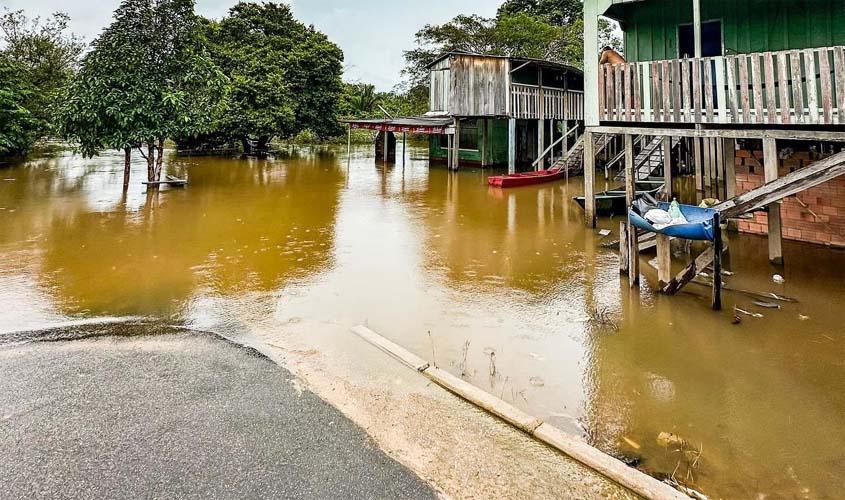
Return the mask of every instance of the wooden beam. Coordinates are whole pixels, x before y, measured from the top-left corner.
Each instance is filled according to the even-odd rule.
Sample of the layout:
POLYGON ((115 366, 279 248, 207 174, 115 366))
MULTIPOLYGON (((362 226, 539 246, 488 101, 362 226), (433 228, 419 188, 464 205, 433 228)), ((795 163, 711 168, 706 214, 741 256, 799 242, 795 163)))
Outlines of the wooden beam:
POLYGON ((598 96, 599 90, 598 86, 599 78, 598 51, 599 47, 598 28, 598 1, 586 1, 584 5, 584 47, 583 51, 584 57, 584 86, 585 92, 584 97, 585 127, 599 126, 599 100, 598 96))
POLYGON ((722 139, 724 142, 723 150, 725 157, 725 178, 727 199, 733 199, 736 195, 736 139, 722 139))
POLYGON ((664 136, 662 140, 662 145, 663 163, 666 201, 671 201, 673 196, 672 158, 672 136, 664 136))
POLYGON ((711 245, 683 270, 670 281, 667 285, 662 288, 662 293, 669 295, 676 295, 680 290, 713 262, 714 256, 714 247, 711 245))
POLYGON ((624 137, 624 157, 625 181, 626 203, 627 207, 631 206, 634 200, 635 193, 636 173, 634 167, 634 146, 633 148, 634 139, 632 135, 626 134, 624 137))
POLYGON ((698 137, 693 137, 693 144, 694 165, 695 175, 695 187, 696 191, 702 191, 704 188, 704 177, 703 173, 704 169, 704 165, 702 147, 702 138, 698 137))
POLYGON ((671 241, 670 237, 664 234, 658 233, 656 235, 657 258, 658 280, 660 289, 668 284, 671 280, 671 241))
POLYGON ((811 164, 753 190, 743 194, 714 207, 720 211, 722 219, 732 218, 760 208, 845 174, 845 151, 811 164))
POLYGON ((596 221, 595 190, 594 182, 595 170, 595 152, 594 135, 589 127, 584 134, 584 150, 583 154, 584 170, 585 196, 585 216, 587 227, 595 227, 596 221))
POLYGON ((452 163, 454 155, 453 151, 454 137, 453 133, 447 136, 447 169, 451 170, 452 166, 452 163))
POLYGON ((517 146, 516 135, 517 123, 515 118, 510 118, 508 121, 508 171, 510 175, 516 173, 516 156, 517 152, 516 150, 517 146))
POLYGON ((615 126, 601 125, 592 128, 594 133, 646 135, 668 135, 678 137, 703 137, 746 139, 762 139, 767 137, 782 140, 796 140, 845 142, 845 131, 788 130, 774 129, 721 129, 703 128, 699 129, 683 128, 672 128, 632 126, 615 126))
MULTIPOLYGON (((769 256, 770 262, 779 265, 783 263, 782 240, 782 232, 781 209, 780 202, 776 201, 768 205, 768 230, 769 256)), ((765 182, 769 183, 777 180, 779 176, 778 169, 778 152, 776 140, 772 138, 768 138, 763 140, 764 164, 765 182)))
POLYGON ((700 0, 692 0, 693 8, 693 20, 694 42, 694 58, 702 58, 702 37, 701 32, 702 28, 700 0))

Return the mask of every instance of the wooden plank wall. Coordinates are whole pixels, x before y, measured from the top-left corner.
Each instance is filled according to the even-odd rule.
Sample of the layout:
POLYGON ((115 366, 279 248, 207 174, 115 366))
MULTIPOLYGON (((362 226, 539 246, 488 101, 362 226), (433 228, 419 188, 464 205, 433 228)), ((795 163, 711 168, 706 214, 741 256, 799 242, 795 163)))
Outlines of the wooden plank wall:
POLYGON ((451 56, 448 110, 451 115, 462 116, 503 116, 507 114, 507 101, 509 97, 508 80, 508 61, 503 58, 496 58, 465 55, 451 56))
POLYGON ((612 65, 604 65, 599 72, 599 107, 601 119, 605 121, 724 124, 845 125, 845 46, 801 50, 744 54, 696 59, 681 59, 612 65))
POLYGON ((432 67, 430 71, 430 100, 429 111, 434 112, 448 112, 449 98, 450 66, 450 62, 449 58, 445 58, 432 67))

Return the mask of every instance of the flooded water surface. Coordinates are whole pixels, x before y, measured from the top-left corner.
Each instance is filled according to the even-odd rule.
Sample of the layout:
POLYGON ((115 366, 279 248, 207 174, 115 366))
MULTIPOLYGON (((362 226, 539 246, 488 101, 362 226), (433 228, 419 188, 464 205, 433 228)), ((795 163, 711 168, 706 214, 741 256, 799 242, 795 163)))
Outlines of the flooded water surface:
MULTIPOLYGON (((776 293, 797 299, 774 310, 757 304, 751 295, 726 291, 724 313, 711 313, 707 288, 693 284, 680 297, 664 297, 652 292, 656 274, 643 255, 644 288, 632 292, 618 273, 618 253, 601 245, 609 240, 582 225, 582 210, 570 199, 582 192, 581 179, 509 191, 489 190, 483 172, 468 168, 456 174, 428 164, 424 150, 410 148, 404 165, 376 166, 369 147, 347 152, 317 147, 290 151, 273 160, 167 157, 166 173, 189 179, 189 188, 146 193, 141 184, 144 165, 136 164, 130 192, 121 193, 122 156, 109 154, 88 161, 69 154, 0 169, 0 335, 66 321, 132 316, 151 317, 205 329, 249 329, 254 323, 325 334, 341 349, 349 327, 362 323, 446 369, 658 477, 672 477, 715 498, 840 498, 845 486, 845 330, 841 324, 845 301, 845 252, 787 242, 784 270, 768 265, 765 238, 731 235, 728 284, 734 289, 776 293), (738 313, 741 324, 735 324, 734 305, 759 317, 738 313), (786 284, 773 283, 772 274, 783 274, 786 284)), ((602 228, 615 229, 618 221, 601 220, 602 228)))

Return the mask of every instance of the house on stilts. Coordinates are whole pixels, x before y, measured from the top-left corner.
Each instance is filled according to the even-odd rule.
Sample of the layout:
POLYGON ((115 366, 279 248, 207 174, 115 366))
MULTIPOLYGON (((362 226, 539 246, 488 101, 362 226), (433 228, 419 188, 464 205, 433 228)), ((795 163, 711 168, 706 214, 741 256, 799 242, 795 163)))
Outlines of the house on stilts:
POLYGON ((444 162, 453 170, 465 165, 508 167, 509 172, 546 167, 565 160, 575 165, 581 165, 580 139, 583 128, 583 73, 579 69, 550 61, 512 57, 453 52, 442 55, 430 64, 430 96, 429 111, 424 116, 373 120, 346 120, 350 128, 377 130, 376 159, 394 161, 395 155, 396 133, 413 133, 429 135, 430 160, 444 162))
POLYGON ((840 177, 845 141, 845 10, 840 2, 819 0, 770 1, 762 0, 585 0, 585 129, 586 223, 595 225, 596 209, 593 185, 596 146, 608 136, 624 137, 624 177, 633 180, 654 175, 666 177, 668 198, 678 197, 682 203, 697 204, 704 198, 758 200, 743 204, 724 213, 740 231, 769 235, 769 256, 773 262, 782 262, 782 238, 843 247, 845 243, 845 177, 840 177), (616 20, 623 31, 625 63, 599 65, 598 16, 616 20), (686 174, 695 188, 681 193, 677 175, 686 174))

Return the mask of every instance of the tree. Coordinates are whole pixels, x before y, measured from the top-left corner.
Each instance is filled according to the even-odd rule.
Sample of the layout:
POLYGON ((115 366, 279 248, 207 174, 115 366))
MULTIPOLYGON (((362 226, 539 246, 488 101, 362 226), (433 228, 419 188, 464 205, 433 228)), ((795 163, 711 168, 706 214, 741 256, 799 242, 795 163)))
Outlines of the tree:
MULTIPOLYGON (((6 8, 0 15, 0 44, 5 70, 14 67, 13 82, 4 77, 3 82, 7 85, 21 85, 26 87, 26 91, 17 95, 22 100, 17 104, 28 112, 27 119, 17 125, 23 129, 29 130, 27 137, 33 136, 36 140, 50 132, 50 124, 54 122, 53 110, 55 101, 60 89, 66 84, 75 72, 84 45, 75 35, 67 34, 68 16, 63 13, 56 13, 44 21, 40 18, 30 19, 21 11, 10 11, 6 8)), ((30 146, 34 141, 28 141, 30 146)))
POLYGON ((551 25, 563 27, 571 24, 583 18, 583 0, 508 0, 499 8, 497 17, 501 18, 524 13, 541 18, 551 25))
POLYGON ((128 184, 128 168, 132 148, 137 148, 147 161, 148 181, 160 181, 165 140, 172 137, 197 135, 207 131, 218 113, 220 103, 225 93, 226 79, 206 54, 197 36, 198 18, 194 13, 192 0, 124 0, 115 12, 113 23, 93 42, 93 49, 83 60, 81 69, 67 90, 62 109, 63 133, 79 141, 83 154, 92 155, 105 148, 120 148, 124 150, 126 162, 124 185, 128 184))
POLYGON ((0 158, 24 154, 36 140, 42 127, 42 122, 36 118, 26 106, 34 91, 28 82, 23 76, 21 69, 10 61, 5 55, 0 54, 0 158))
POLYGON ((207 21, 204 31, 204 40, 215 62, 230 79, 231 88, 225 103, 223 116, 215 125, 215 134, 242 142, 246 153, 250 152, 254 142, 259 150, 265 150, 275 136, 290 137, 308 128, 321 137, 337 134, 336 104, 342 89, 341 77, 343 56, 342 51, 321 33, 297 21, 287 5, 272 3, 249 3, 241 2, 231 8, 228 15, 219 22, 207 21))

